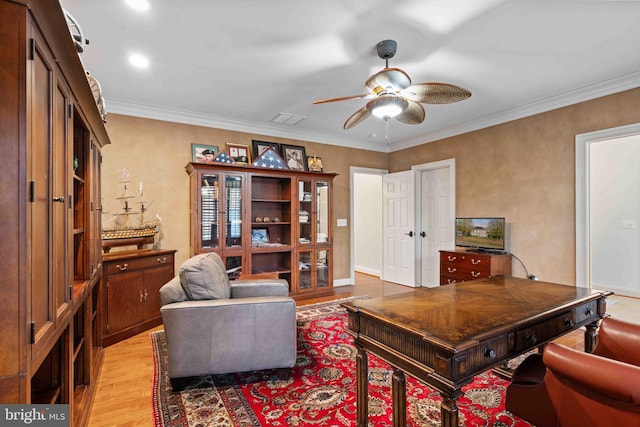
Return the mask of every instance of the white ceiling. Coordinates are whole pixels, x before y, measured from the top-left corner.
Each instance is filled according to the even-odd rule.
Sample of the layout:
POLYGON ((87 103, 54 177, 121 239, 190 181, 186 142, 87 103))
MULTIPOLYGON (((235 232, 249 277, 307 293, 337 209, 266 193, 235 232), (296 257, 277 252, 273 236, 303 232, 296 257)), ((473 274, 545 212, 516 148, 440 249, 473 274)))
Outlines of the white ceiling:
POLYGON ((267 135, 384 151, 392 151, 640 86, 640 1, 522 0, 228 0, 150 0, 151 8, 145 13, 133 11, 123 0, 60 0, 63 7, 77 19, 90 43, 81 57, 86 69, 100 81, 108 112, 140 116, 267 135), (376 54, 375 45, 383 39, 396 39, 399 51, 389 64, 407 71, 413 83, 432 82, 452 83, 472 91, 472 97, 456 104, 425 105, 426 120, 418 126, 391 121, 387 146, 384 121, 373 116, 350 130, 343 130, 344 121, 367 101, 358 99, 313 106, 314 100, 366 93, 363 82, 385 64, 376 54), (148 55, 151 67, 142 71, 131 68, 126 57, 134 51, 148 55), (307 117, 297 125, 279 124, 271 121, 281 112, 307 117))

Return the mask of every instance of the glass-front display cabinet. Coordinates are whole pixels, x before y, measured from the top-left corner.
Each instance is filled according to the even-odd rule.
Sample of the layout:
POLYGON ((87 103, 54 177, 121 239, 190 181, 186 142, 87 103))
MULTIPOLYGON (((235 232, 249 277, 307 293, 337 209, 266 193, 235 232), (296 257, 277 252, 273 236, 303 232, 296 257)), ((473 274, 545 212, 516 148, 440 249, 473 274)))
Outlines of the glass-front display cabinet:
POLYGON ((332 183, 336 173, 326 173, 263 168, 233 164, 206 164, 193 162, 186 165, 186 170, 190 177, 191 195, 191 255, 209 252, 218 252, 225 264, 230 279, 245 278, 278 278, 287 280, 291 296, 303 298, 330 293, 332 289, 332 183))
POLYGON ((192 233, 192 254, 214 251, 219 253, 226 264, 231 276, 235 274, 239 275, 243 265, 243 247, 245 236, 242 217, 244 207, 246 175, 239 173, 229 173, 201 171, 192 176, 192 180, 197 184, 195 190, 192 194, 192 224, 197 232, 192 233))

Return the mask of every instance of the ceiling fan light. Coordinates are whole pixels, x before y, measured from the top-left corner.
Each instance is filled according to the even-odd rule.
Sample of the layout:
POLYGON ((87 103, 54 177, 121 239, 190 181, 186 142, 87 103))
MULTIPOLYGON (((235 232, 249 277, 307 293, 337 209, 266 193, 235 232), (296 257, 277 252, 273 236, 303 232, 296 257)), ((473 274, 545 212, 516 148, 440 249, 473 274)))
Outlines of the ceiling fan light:
POLYGON ((386 96, 381 96, 371 101, 367 107, 368 107, 371 113, 377 117, 385 119, 394 117, 400 114, 408 107, 408 103, 404 98, 393 95, 384 95, 386 96))

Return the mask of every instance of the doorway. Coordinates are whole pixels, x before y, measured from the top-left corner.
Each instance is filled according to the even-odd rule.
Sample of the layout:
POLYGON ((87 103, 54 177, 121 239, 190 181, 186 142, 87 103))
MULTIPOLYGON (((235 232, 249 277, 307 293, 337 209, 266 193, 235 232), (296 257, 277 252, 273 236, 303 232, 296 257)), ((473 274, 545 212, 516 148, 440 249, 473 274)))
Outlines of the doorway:
MULTIPOLYGON (((412 286, 439 286, 439 249, 454 249, 455 199, 455 158, 412 166, 412 171, 416 175, 414 240, 415 244, 415 279, 412 286)), ((351 215, 352 221, 350 247, 350 280, 354 283, 356 265, 360 266, 357 270, 382 277, 383 260, 382 249, 382 175, 388 174, 386 170, 350 167, 351 215), (378 192, 371 192, 371 186, 367 185, 365 200, 374 201, 377 206, 366 205, 359 210, 367 216, 363 221, 357 214, 357 201, 361 200, 362 182, 372 181, 376 182, 378 192), (365 261, 357 261, 362 259, 360 251, 363 246, 367 248, 367 255, 373 249, 378 250, 365 261), (380 218, 373 224, 369 221, 370 217, 380 218), (364 223, 364 228, 358 228, 364 223), (364 176, 364 180, 359 180, 364 176)))
POLYGON ((640 297, 640 233, 638 227, 640 223, 640 188, 637 184, 640 180, 640 172, 637 166, 640 162, 640 124, 636 124, 583 134, 576 136, 576 286, 611 290, 620 295, 640 297))

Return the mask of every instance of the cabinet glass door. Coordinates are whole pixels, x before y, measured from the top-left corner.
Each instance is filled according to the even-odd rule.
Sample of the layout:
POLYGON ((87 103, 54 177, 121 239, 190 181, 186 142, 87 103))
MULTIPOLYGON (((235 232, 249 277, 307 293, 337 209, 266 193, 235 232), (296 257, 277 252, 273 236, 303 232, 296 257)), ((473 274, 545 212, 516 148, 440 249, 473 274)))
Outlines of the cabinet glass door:
POLYGON ((301 180, 299 183, 298 195, 299 203, 299 231, 298 236, 300 245, 309 244, 313 241, 312 230, 312 211, 313 213, 312 204, 312 185, 311 181, 305 180, 301 180))
POLYGON ((330 263, 329 250, 316 250, 316 280, 317 288, 324 288, 329 286, 329 267, 328 263, 330 263))
POLYGON ((237 175, 225 175, 225 221, 226 225, 225 230, 225 243, 226 247, 238 247, 242 245, 242 177, 237 175))
POLYGON ((328 242, 329 230, 329 183, 326 181, 317 181, 315 186, 316 204, 316 216, 315 220, 317 225, 316 236, 316 243, 324 243, 328 242))
POLYGON ((219 247, 220 234, 219 225, 219 208, 220 204, 219 181, 218 175, 204 174, 201 177, 201 192, 200 209, 201 215, 200 219, 201 229, 201 248, 206 249, 215 248, 219 247))
POLYGON ((313 278, 312 274, 313 270, 313 260, 312 256, 313 252, 309 251, 299 251, 299 276, 298 291, 310 290, 313 289, 313 278))

